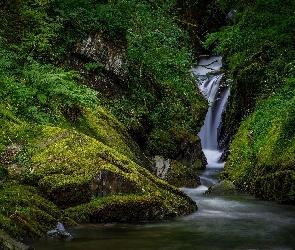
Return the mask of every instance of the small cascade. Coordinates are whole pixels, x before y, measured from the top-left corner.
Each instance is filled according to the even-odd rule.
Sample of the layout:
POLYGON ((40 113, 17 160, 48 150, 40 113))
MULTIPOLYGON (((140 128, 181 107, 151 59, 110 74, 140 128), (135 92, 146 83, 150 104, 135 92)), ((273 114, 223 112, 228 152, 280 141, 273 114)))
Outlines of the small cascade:
POLYGON ((201 139, 202 148, 207 160, 207 165, 206 170, 201 177, 201 182, 204 186, 208 187, 213 185, 217 182, 219 174, 225 164, 219 161, 222 154, 222 150, 218 149, 218 128, 220 124, 222 115, 226 105, 229 94, 229 90, 228 86, 220 86, 220 82, 222 78, 223 74, 218 74, 218 72, 222 66, 221 57, 211 57, 209 58, 202 58, 197 67, 192 70, 193 74, 198 75, 198 85, 200 90, 207 99, 210 105, 203 125, 198 135, 201 139))
POLYGON ((225 88, 221 93, 219 84, 222 78, 222 74, 220 75, 210 77, 205 81, 199 85, 200 89, 204 94, 209 102, 210 106, 206 115, 205 121, 203 126, 198 134, 201 140, 203 151, 206 156, 208 164, 212 167, 223 167, 219 161, 222 151, 218 149, 218 128, 220 124, 221 120, 222 113, 226 104, 229 93, 229 89, 225 88))

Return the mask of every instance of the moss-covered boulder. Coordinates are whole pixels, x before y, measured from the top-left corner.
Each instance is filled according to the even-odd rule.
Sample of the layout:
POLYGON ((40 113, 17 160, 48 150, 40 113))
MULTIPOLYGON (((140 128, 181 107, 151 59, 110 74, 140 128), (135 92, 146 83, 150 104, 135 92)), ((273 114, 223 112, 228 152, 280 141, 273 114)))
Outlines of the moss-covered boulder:
MULTIPOLYGON (((157 182, 151 173, 137 164, 129 158, 110 147, 93 138, 77 132, 55 128, 42 127, 43 135, 47 141, 41 140, 41 144, 39 144, 38 151, 31 159, 33 169, 25 178, 28 182, 33 181, 46 196, 60 206, 65 208, 88 202, 95 198, 113 195, 133 194, 152 193, 159 189, 157 182)), ((165 198, 162 193, 159 197, 165 198)))
POLYGON ((234 184, 234 183, 228 180, 223 180, 221 181, 220 181, 214 185, 208 188, 208 190, 206 190, 204 194, 207 195, 211 195, 216 196, 220 195, 222 196, 235 195, 240 194, 240 193, 237 188, 234 184))
POLYGON ((3 169, 1 189, 1 201, 5 211, 0 218, 0 223, 4 231, 14 237, 38 237, 44 235, 46 231, 53 228, 59 220, 64 223, 75 223, 73 220, 87 222, 149 220, 175 217, 193 212, 196 208, 195 202, 177 188, 159 179, 139 163, 146 160, 128 135, 124 127, 103 109, 98 107, 95 111, 81 108, 76 122, 65 124, 65 128, 41 125, 30 125, 24 122, 11 121, 11 126, 1 138, 3 148, 1 156, 1 169, 3 169))
POLYGON ((144 192, 140 195, 135 194, 110 196, 102 199, 102 198, 93 199, 91 202, 71 208, 65 209, 65 214, 79 222, 108 222, 115 221, 124 222, 128 221, 157 220, 176 217, 181 215, 190 213, 196 209, 196 205, 191 202, 184 201, 183 195, 179 193, 178 195, 172 194, 175 192, 159 190, 160 191, 152 193, 150 192, 144 192))

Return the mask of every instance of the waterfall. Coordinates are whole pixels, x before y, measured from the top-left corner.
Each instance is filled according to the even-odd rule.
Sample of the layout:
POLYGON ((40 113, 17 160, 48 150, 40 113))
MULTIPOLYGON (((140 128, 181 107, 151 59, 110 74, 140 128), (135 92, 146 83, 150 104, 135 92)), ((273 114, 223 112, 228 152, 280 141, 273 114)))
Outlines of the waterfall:
MULTIPOLYGON (((209 109, 208 109, 204 123, 198 135, 201 139, 202 148, 205 155, 208 163, 206 168, 207 170, 207 174, 205 173, 201 176, 201 180, 202 184, 208 187, 216 183, 218 181, 212 177, 212 170, 210 173, 210 169, 222 169, 225 164, 219 161, 223 150, 218 149, 218 128, 220 124, 222 115, 226 105, 229 94, 229 90, 228 86, 220 86, 220 84, 223 74, 219 74, 218 72, 221 68, 222 64, 222 57, 211 57, 207 58, 202 58, 196 68, 192 69, 192 73, 198 77, 198 86, 200 90, 207 99, 209 103, 209 109)), ((216 179, 216 172, 215 170, 214 176, 216 179)))

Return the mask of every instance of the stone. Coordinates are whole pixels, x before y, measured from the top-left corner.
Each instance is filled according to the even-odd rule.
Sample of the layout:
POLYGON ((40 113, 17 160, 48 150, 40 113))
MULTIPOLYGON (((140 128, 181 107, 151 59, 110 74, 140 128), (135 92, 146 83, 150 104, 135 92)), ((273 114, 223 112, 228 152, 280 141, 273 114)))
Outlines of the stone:
POLYGON ((216 195, 214 196, 223 195, 235 195, 240 194, 233 182, 226 180, 224 180, 217 183, 208 189, 204 194, 207 195, 216 195))
POLYGON ((119 174, 117 174, 107 170, 101 170, 98 176, 96 176, 93 180, 91 184, 91 188, 93 191, 94 196, 92 198, 107 196, 120 194, 121 195, 133 193, 138 193, 142 192, 142 188, 137 185, 133 182, 127 179, 123 176, 119 174))
POLYGON ((58 222, 56 228, 47 232, 47 236, 49 237, 56 238, 72 238, 72 235, 70 233, 66 231, 62 223, 60 222, 58 222))
POLYGON ((5 235, 0 232, 0 249, 9 250, 34 250, 33 248, 15 240, 6 235, 5 235))
POLYGON ((108 37, 100 33, 97 33, 86 37, 81 41, 76 43, 74 50, 69 56, 68 61, 69 65, 80 73, 82 77, 81 79, 83 83, 93 88, 105 96, 124 95, 124 83, 128 81, 129 74, 127 66, 126 44, 126 40, 122 39, 115 42, 108 37), (87 68, 87 64, 97 65, 92 70, 87 68))
POLYGON ((206 158, 202 150, 201 141, 199 137, 197 137, 197 139, 192 142, 188 141, 190 140, 184 140, 180 145, 178 157, 175 159, 184 165, 189 167, 193 166, 199 169, 205 169, 207 162, 206 158))
POLYGON ((167 159, 165 159, 161 156, 156 156, 155 155, 154 160, 156 163, 156 168, 155 172, 157 176, 158 177, 166 181, 170 184, 179 187, 183 187, 194 188, 200 185, 201 185, 200 180, 200 178, 197 172, 197 169, 191 166, 191 167, 186 166, 175 160, 167 159))

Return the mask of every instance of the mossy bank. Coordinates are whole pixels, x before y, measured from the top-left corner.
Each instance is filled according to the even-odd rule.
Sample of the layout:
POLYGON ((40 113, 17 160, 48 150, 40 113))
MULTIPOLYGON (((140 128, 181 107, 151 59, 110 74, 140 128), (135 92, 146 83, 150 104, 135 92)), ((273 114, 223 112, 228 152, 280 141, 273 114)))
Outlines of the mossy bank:
POLYGON ((235 183, 239 188, 250 191, 257 197, 281 202, 294 203, 295 199, 295 167, 294 169, 295 155, 294 118, 294 96, 295 78, 286 80, 284 87, 270 98, 258 104, 255 110, 241 125, 230 147, 231 151, 227 161, 223 175, 224 178, 228 178, 235 181, 235 183))

